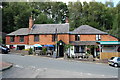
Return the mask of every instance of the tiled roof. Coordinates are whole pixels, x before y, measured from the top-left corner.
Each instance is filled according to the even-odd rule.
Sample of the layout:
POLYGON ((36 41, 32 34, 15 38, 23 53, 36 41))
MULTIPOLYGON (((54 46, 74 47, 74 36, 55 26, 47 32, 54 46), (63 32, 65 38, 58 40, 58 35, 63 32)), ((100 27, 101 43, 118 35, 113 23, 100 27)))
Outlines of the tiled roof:
POLYGON ((59 33, 69 33, 69 24, 65 23, 67 24, 34 24, 32 30, 31 29, 30 34, 55 34, 56 32, 59 33), (57 32, 56 30, 57 28, 57 32))
POLYGON ((74 34, 106 34, 108 33, 99 30, 88 25, 83 25, 79 27, 73 31, 69 31, 69 24, 67 23, 63 24, 34 24, 32 29, 29 31, 28 28, 22 28, 15 31, 9 34, 6 35, 21 35, 36 34, 55 34, 57 32, 59 34, 67 33, 74 34))
POLYGON ((71 34, 107 34, 107 33, 99 30, 88 25, 83 25, 79 27, 73 31, 71 31, 71 34))
POLYGON ((21 28, 9 34, 6 35, 28 35, 28 31, 29 33, 28 28, 21 28))

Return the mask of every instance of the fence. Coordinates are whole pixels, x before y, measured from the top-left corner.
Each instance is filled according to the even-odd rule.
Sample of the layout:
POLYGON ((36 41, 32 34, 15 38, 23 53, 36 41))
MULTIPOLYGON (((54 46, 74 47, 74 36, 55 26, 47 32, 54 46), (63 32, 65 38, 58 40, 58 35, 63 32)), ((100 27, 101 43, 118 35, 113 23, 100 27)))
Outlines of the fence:
POLYGON ((101 52, 100 55, 100 59, 110 59, 112 57, 120 57, 120 52, 101 52))

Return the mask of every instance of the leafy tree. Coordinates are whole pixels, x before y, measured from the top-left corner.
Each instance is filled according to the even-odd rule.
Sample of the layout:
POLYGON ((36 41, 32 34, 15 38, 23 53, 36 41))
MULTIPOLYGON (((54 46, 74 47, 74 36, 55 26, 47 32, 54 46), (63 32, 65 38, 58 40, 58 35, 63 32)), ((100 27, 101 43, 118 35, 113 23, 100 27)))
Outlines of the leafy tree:
POLYGON ((2 31, 8 33, 9 33, 16 30, 20 28, 28 28, 29 24, 29 17, 32 15, 35 21, 33 22, 36 24, 51 24, 65 23, 65 20, 67 16, 69 19, 70 26, 70 30, 73 30, 78 27, 82 25, 89 25, 94 27, 98 29, 100 29, 104 31, 108 31, 111 34, 119 37, 119 31, 120 33, 119 29, 120 21, 120 1, 116 7, 114 7, 112 2, 106 2, 105 4, 98 2, 94 2, 86 3, 88 2, 83 2, 83 4, 80 2, 69 2, 69 3, 67 6, 65 3, 61 2, 28 2, 30 3, 24 2, 3 2, 2 5, 3 6, 2 11, 2 27, 3 25, 2 31))
POLYGON ((117 12, 114 19, 113 24, 113 26, 110 32, 111 34, 119 38, 120 36, 120 4, 118 4, 116 8, 117 11, 115 12, 117 12))

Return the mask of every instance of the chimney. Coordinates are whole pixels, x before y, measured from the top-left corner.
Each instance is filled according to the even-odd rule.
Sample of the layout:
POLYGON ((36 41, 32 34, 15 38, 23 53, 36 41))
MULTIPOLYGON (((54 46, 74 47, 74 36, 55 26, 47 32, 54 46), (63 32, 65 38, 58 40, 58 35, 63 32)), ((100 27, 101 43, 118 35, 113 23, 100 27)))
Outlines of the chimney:
POLYGON ((67 16, 65 22, 68 23, 69 23, 68 18, 67 16))
POLYGON ((29 16, 29 30, 31 30, 34 23, 33 24, 32 14, 30 18, 29 16))

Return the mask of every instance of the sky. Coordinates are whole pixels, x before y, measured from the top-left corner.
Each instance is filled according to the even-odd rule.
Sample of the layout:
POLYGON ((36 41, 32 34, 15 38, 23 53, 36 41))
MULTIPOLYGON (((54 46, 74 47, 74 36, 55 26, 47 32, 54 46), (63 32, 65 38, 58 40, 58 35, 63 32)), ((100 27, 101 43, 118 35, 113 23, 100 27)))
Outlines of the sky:
MULTIPOLYGON (((83 1, 90 2, 95 0, 93 0, 51 0, 54 1, 61 1, 66 3, 71 2, 77 2, 75 1, 85 2, 83 1)), ((107 1, 111 1, 109 0, 96 0, 95 1, 105 3, 107 1)), ((117 4, 120 0, 110 0, 114 2, 114 5, 118 5, 117 4)))

